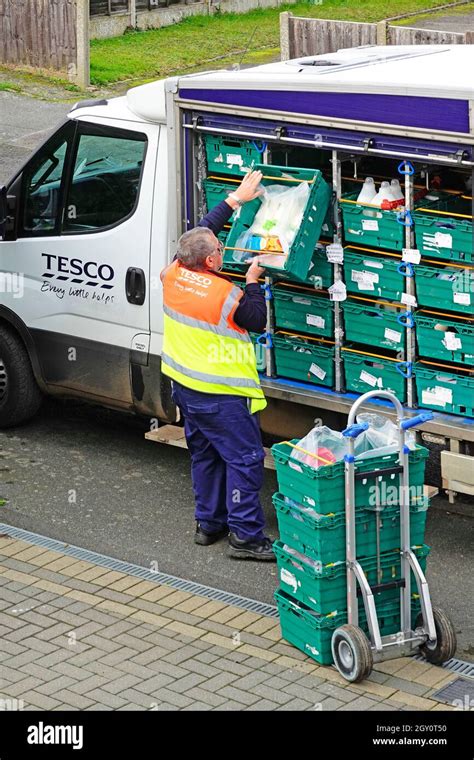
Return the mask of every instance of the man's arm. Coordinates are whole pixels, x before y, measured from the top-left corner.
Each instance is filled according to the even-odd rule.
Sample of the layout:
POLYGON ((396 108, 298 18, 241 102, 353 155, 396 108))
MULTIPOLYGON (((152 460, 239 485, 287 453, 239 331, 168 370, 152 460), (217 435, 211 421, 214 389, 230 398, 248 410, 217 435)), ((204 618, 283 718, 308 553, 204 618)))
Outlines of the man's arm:
POLYGON ((233 212, 245 203, 259 196, 261 192, 258 188, 263 175, 261 171, 251 171, 245 176, 240 184, 235 191, 230 193, 225 200, 220 202, 217 206, 210 210, 206 216, 198 223, 198 226, 207 227, 217 236, 224 226, 229 220, 233 212))
POLYGON ((259 264, 259 258, 255 257, 252 261, 246 274, 246 285, 244 293, 234 314, 234 321, 242 328, 252 332, 257 332, 261 333, 265 330, 267 318, 267 312, 264 294, 258 280, 264 273, 264 269, 259 264))

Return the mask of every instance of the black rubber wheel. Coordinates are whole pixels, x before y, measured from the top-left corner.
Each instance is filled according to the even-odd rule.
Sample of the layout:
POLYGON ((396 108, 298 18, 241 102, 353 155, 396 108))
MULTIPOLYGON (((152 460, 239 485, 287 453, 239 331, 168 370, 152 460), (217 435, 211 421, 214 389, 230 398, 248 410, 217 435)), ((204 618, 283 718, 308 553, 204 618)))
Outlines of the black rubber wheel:
POLYGON ((347 680, 354 683, 362 681, 371 673, 373 665, 373 658, 370 643, 365 633, 357 626, 347 624, 336 629, 333 634, 331 644, 332 652, 335 665, 342 676, 347 680))
POLYGON ((22 341, 17 335, 5 326, 0 326, 0 428, 5 428, 19 424, 29 419, 38 411, 43 397, 34 377, 28 354, 22 341))
MULTIPOLYGON (((420 652, 425 658, 429 662, 436 665, 440 665, 455 656, 457 645, 457 641, 455 632, 451 621, 445 612, 441 608, 433 607, 433 614, 437 638, 435 642, 427 641, 419 647, 420 652)), ((416 620, 416 627, 423 627, 423 616, 420 612, 416 620)))

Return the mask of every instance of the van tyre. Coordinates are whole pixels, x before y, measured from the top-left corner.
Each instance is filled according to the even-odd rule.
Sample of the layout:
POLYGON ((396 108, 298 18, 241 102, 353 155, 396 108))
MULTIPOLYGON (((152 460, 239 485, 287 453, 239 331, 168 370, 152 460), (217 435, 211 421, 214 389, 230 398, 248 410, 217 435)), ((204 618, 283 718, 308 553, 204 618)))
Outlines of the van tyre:
POLYGON ((19 424, 34 416, 40 407, 43 396, 35 380, 30 360, 23 342, 17 335, 4 326, 0 326, 0 428, 5 428, 19 424))
MULTIPOLYGON (((437 638, 435 642, 427 641, 419 647, 420 652, 425 658, 429 662, 435 665, 440 665, 454 657, 457 646, 457 640, 454 628, 448 616, 441 608, 433 607, 433 615, 437 638)), ((423 626, 423 617, 421 613, 417 616, 416 625, 417 628, 423 626)))
POLYGON ((335 664, 339 672, 344 678, 350 682, 357 683, 368 677, 372 671, 373 663, 373 656, 369 640, 362 629, 355 625, 347 624, 336 629, 333 634, 331 644, 332 653, 335 664))

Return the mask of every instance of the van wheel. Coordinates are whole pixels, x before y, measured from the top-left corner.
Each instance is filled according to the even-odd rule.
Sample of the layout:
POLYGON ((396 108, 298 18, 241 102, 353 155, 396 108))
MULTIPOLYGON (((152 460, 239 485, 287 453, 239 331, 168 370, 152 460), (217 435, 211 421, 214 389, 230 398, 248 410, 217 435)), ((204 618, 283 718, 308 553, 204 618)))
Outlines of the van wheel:
POLYGON ((16 425, 29 419, 38 411, 43 397, 34 377, 28 354, 22 341, 17 335, 2 325, 0 331, 0 429, 16 425))

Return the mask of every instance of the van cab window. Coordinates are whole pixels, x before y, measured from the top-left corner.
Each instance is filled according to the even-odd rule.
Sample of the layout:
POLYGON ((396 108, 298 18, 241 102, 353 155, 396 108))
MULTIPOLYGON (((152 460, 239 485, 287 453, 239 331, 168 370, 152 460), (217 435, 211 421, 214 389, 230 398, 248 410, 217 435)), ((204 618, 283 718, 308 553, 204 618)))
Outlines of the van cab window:
POLYGON ((57 144, 47 143, 34 158, 25 171, 24 178, 24 195, 22 228, 24 236, 54 234, 57 228, 61 206, 61 191, 64 174, 67 151, 70 138, 66 137, 57 144))
POLYGON ((112 226, 129 217, 134 211, 138 198, 140 181, 146 146, 146 135, 129 132, 125 135, 117 130, 98 127, 96 133, 79 134, 77 148, 67 188, 62 228, 63 233, 78 233, 98 230, 112 226))

